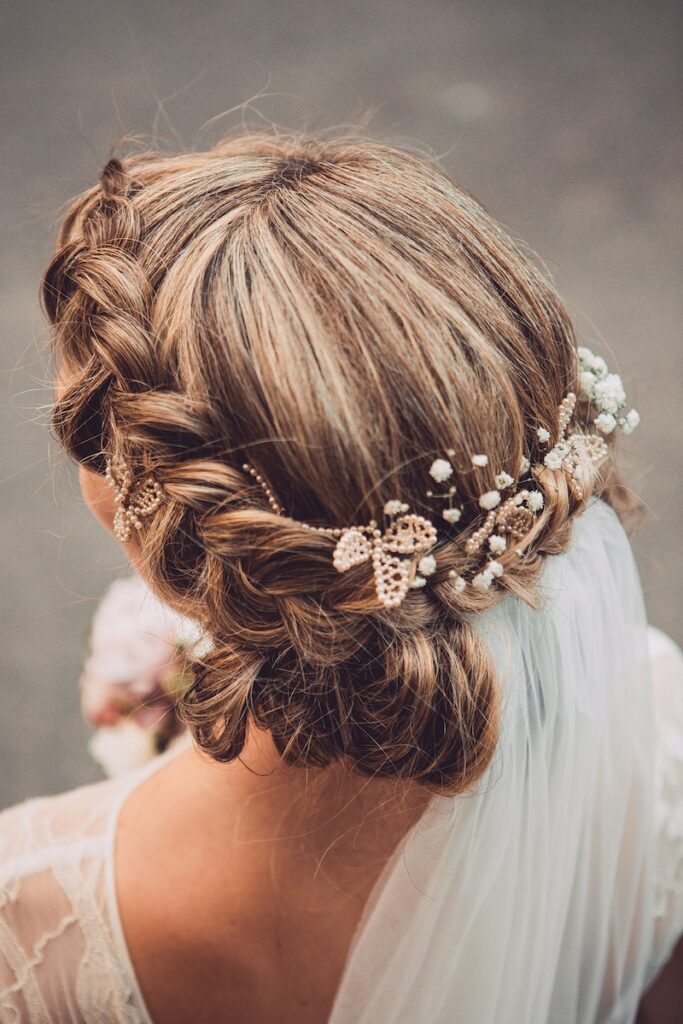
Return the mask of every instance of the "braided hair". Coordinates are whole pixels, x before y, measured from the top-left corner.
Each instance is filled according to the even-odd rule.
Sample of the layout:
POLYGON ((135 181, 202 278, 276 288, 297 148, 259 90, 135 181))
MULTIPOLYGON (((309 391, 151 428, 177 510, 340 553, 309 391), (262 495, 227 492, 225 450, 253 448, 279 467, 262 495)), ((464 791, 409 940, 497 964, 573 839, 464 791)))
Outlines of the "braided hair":
POLYGON ((205 152, 171 156, 148 152, 108 161, 98 183, 75 200, 66 216, 41 288, 64 388, 53 412, 55 434, 76 460, 102 474, 108 452, 121 451, 134 472, 153 472, 163 485, 166 501, 140 534, 143 574, 161 598, 202 622, 214 640, 179 708, 200 746, 215 759, 229 762, 242 752, 250 724, 269 730, 286 763, 320 767, 342 760, 360 774, 415 779, 436 792, 460 793, 478 779, 492 758, 499 729, 500 685, 475 617, 507 595, 532 602, 543 560, 568 546, 573 520, 595 492, 615 501, 614 469, 576 498, 562 473, 541 466, 535 480, 546 502, 520 559, 513 549, 499 555, 505 574, 487 592, 456 592, 448 575, 466 565, 465 539, 482 521, 476 495, 493 484, 496 468, 513 472, 522 452, 539 456, 537 427, 554 419, 559 401, 577 382, 576 342, 570 319, 556 292, 478 203, 428 159, 407 150, 352 136, 329 138, 246 130, 205 152), (424 515, 436 515, 424 493, 425 467, 448 443, 454 450, 455 482, 464 511, 462 523, 443 537, 431 583, 391 610, 379 605, 366 564, 338 574, 332 564, 333 539, 276 514, 242 465, 245 459, 258 469, 294 517, 335 526, 369 519, 397 492, 424 515), (468 453, 487 451, 490 464, 474 472, 468 453))

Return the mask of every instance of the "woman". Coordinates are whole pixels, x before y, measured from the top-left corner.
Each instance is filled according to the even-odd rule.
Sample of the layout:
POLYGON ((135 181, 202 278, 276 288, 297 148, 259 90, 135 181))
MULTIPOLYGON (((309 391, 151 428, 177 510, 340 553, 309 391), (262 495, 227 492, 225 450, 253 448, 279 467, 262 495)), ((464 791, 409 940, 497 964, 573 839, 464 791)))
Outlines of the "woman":
POLYGON ((207 152, 171 157, 148 152, 109 161, 98 184, 74 200, 42 286, 60 378, 53 422, 60 441, 79 463, 84 498, 156 594, 177 611, 199 620, 212 643, 181 703, 193 740, 139 772, 11 809, 0 817, 3 873, 0 918, 2 1020, 181 1022, 463 1022, 628 1021, 683 930, 683 835, 669 824, 681 809, 681 660, 670 640, 647 633, 637 572, 615 510, 625 511, 609 443, 638 424, 618 377, 576 339, 560 298, 474 199, 422 157, 360 138, 317 139, 242 132, 207 152))

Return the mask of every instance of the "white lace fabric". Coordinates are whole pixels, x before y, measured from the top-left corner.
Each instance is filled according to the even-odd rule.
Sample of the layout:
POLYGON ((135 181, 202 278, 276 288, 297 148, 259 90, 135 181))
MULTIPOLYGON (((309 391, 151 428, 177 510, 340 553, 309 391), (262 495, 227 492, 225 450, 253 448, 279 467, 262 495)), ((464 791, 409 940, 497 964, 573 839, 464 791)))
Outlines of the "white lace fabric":
MULTIPOLYGON (((329 1024, 591 1024, 627 1024, 634 1019, 641 992, 667 960, 683 930, 683 655, 666 636, 646 627, 641 591, 628 542, 612 511, 598 501, 578 521, 570 551, 547 562, 543 578, 544 608, 535 612, 511 598, 477 620, 497 660, 504 701, 502 734, 493 764, 473 793, 456 798, 435 798, 390 861, 372 893, 348 957, 329 1024)), ((141 770, 57 796, 31 800, 0 814, 0 1024, 151 1024, 131 963, 117 911, 112 858, 118 812, 127 794, 172 754, 166 754, 141 770)))

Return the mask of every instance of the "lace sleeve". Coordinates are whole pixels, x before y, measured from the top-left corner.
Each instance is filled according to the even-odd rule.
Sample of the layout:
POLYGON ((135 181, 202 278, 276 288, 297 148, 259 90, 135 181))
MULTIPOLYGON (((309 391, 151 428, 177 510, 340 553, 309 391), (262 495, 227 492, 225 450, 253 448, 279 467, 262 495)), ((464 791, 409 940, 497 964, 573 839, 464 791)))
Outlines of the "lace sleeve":
POLYGON ((125 791, 119 780, 86 786, 59 796, 31 800, 0 814, 0 1019, 3 1024, 64 1024, 88 1022, 133 1024, 140 1019, 133 1007, 130 987, 114 949, 106 910, 104 874, 112 813, 125 791))

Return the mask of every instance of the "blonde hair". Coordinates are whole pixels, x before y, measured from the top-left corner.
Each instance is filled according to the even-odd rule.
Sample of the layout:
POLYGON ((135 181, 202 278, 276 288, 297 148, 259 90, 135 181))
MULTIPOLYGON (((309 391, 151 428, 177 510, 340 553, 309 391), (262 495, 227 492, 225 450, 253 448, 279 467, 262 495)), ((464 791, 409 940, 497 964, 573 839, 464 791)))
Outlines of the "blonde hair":
POLYGON ((198 743, 214 758, 229 762, 241 753, 250 721, 270 731, 286 763, 321 767, 343 759, 358 773, 415 779, 434 790, 457 793, 476 781, 491 759, 498 735, 498 683, 487 651, 470 620, 507 593, 530 601, 544 558, 567 547, 573 520, 599 484, 594 478, 577 501, 562 471, 536 470, 536 483, 546 499, 524 559, 513 549, 499 556, 506 572, 488 592, 455 592, 447 571, 466 565, 465 541, 483 518, 476 499, 501 470, 516 476, 523 452, 542 463, 536 428, 556 421, 558 403, 577 383, 576 343, 570 319, 555 291, 477 202, 430 161, 407 150, 352 136, 331 139, 244 130, 206 152, 171 156, 146 152, 108 161, 98 184, 73 201, 43 282, 44 305, 54 328, 56 357, 69 384, 54 409, 55 433, 75 458, 101 473, 106 452, 122 451, 136 472, 153 471, 164 487, 165 504, 141 532, 146 576, 162 598, 203 621, 216 644, 180 705, 198 743), (387 500, 398 497, 436 522, 441 510, 429 505, 427 467, 447 446, 454 448, 455 483, 465 510, 461 523, 439 542, 436 573, 425 590, 411 590, 399 608, 379 605, 367 563, 340 575, 332 566, 333 539, 275 514, 242 465, 245 459, 263 475, 292 518, 339 527, 376 518, 387 500), (487 452, 489 466, 473 472, 470 454, 487 452))

